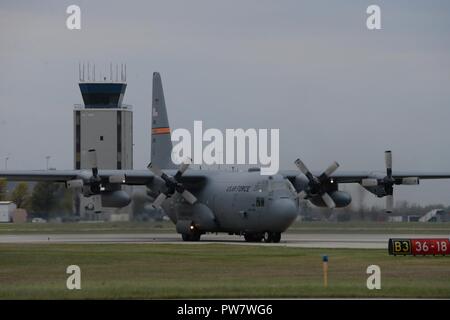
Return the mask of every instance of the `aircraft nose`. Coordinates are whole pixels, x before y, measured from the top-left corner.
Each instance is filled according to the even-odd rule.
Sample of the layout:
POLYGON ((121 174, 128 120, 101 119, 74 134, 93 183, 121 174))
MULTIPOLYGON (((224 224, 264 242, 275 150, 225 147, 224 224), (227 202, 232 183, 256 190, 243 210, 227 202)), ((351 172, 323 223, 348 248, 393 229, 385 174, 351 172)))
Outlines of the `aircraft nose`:
POLYGON ((298 214, 296 205, 293 199, 281 198, 274 201, 272 205, 272 209, 275 214, 279 218, 276 220, 280 221, 279 227, 283 229, 283 231, 291 225, 297 217, 298 214))

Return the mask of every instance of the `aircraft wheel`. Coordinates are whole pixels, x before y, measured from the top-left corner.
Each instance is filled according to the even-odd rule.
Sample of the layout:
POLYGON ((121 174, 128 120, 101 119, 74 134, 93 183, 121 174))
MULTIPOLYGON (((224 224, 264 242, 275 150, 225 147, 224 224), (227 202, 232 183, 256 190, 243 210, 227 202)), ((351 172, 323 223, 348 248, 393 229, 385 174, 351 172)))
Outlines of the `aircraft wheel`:
POLYGON ((182 236, 182 240, 185 241, 191 241, 191 236, 192 235, 183 233, 182 236))
POLYGON ((273 241, 272 238, 273 238, 273 234, 267 231, 265 233, 264 231, 263 238, 263 239, 265 243, 269 243, 273 241))
POLYGON ((202 235, 198 232, 197 232, 191 235, 191 241, 199 241, 201 236, 202 235))
POLYGON ((201 234, 199 233, 187 234, 183 233, 182 236, 183 241, 199 241, 201 236, 201 234))
POLYGON ((259 234, 247 233, 249 234, 244 234, 244 237, 247 242, 260 242, 262 238, 263 237, 259 234))
POLYGON ((253 235, 249 234, 244 234, 244 238, 246 242, 252 242, 254 240, 253 235))
POLYGON ((281 239, 281 233, 275 232, 273 233, 272 234, 272 242, 275 243, 279 243, 281 239))

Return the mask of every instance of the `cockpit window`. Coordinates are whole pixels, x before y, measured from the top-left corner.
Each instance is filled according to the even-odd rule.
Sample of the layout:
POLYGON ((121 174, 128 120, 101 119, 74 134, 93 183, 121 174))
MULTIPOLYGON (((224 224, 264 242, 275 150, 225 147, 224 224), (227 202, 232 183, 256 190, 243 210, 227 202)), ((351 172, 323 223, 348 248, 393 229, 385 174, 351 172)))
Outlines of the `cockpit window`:
POLYGON ((287 180, 276 181, 272 181, 270 185, 270 187, 271 191, 282 190, 288 190, 294 194, 298 194, 297 193, 294 187, 290 181, 286 179, 287 180))
POLYGON ((268 186, 268 182, 266 179, 255 184, 254 191, 259 192, 267 192, 268 186))

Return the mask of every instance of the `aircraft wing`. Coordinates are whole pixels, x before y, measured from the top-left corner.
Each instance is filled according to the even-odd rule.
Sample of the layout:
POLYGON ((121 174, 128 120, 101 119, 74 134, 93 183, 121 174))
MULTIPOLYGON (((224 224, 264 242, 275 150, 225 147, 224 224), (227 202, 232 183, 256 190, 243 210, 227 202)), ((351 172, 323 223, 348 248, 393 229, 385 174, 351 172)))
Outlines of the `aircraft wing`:
POLYGON ((78 170, 21 170, 17 171, 10 170, 6 171, 0 171, 0 179, 4 178, 5 179, 11 181, 46 181, 61 182, 65 182, 69 180, 76 179, 80 175, 82 171, 78 170))
MULTIPOLYGON (((381 171, 363 172, 340 172, 338 171, 331 175, 334 180, 339 183, 361 183, 362 179, 371 178, 380 178, 384 177, 387 173, 381 171)), ((393 171, 391 176, 395 179, 401 179, 411 177, 416 177, 420 180, 425 179, 450 179, 450 172, 435 172, 413 171, 393 171)))
MULTIPOLYGON (((361 183, 362 179, 375 178, 383 178, 387 173, 380 171, 337 171, 330 176, 335 182, 340 183, 361 183)), ((395 179, 401 179, 411 177, 416 177, 420 179, 450 179, 450 172, 434 172, 412 171, 393 171, 391 176, 395 179)), ((287 178, 291 180, 297 176, 303 174, 297 170, 290 170, 288 171, 280 171, 280 174, 287 178)), ((313 172, 311 173, 315 176, 320 176, 321 172, 313 172)))
MULTIPOLYGON (((75 179, 89 176, 91 170, 21 170, 17 171, 10 170, 6 171, 0 171, 0 178, 4 178, 11 181, 43 181, 64 182, 75 179)), ((152 182, 154 177, 153 173, 148 170, 99 170, 99 175, 103 180, 107 180, 111 176, 125 175, 125 184, 130 185, 144 185, 152 182)), ((330 176, 336 183, 360 183, 363 179, 370 178, 379 178, 384 177, 385 173, 378 171, 337 171, 330 176)), ((411 171, 394 171, 392 175, 394 179, 400 179, 410 177, 417 177, 420 179, 450 179, 450 172, 433 172, 411 171)), ((188 180, 193 182, 198 181, 202 181, 206 179, 206 175, 198 172, 192 173, 188 172, 183 176, 183 180, 188 180)), ((290 170, 288 171, 279 171, 285 178, 293 179, 302 173, 297 170, 290 170)), ((163 170, 167 173, 174 175, 177 170, 163 170)), ((314 176, 319 176, 322 172, 312 172, 314 176)))
MULTIPOLYGON (((0 171, 0 179, 3 178, 10 181, 41 181, 62 182, 66 182, 70 180, 77 179, 89 178, 91 174, 91 170, 21 170, 15 171, 9 170, 7 171, 0 171)), ((139 185, 143 185, 153 181, 154 176, 150 171, 146 170, 99 170, 98 174, 102 181, 107 181, 110 176, 114 176, 125 175, 125 182, 122 184, 139 185)))
MULTIPOLYGON (((10 181, 41 181, 64 182, 76 179, 88 179, 91 175, 91 170, 20 170, 16 171, 10 170, 5 171, 0 171, 0 179, 3 178, 10 181)), ((128 185, 146 185, 152 182, 155 177, 151 171, 147 170, 99 170, 97 175, 101 178, 102 182, 108 182, 109 177, 114 176, 124 176, 126 181, 120 184, 128 185)), ((206 174, 195 172, 195 173, 187 171, 181 178, 181 181, 188 183, 197 184, 206 180, 206 174)), ((177 170, 162 170, 169 175, 175 175, 177 170)))

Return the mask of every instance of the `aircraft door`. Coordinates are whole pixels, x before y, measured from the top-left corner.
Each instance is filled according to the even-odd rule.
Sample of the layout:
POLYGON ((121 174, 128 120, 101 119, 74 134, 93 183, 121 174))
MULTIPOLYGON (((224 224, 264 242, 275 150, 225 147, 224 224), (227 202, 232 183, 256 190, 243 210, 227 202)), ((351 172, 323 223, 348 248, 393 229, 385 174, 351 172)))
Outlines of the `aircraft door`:
POLYGON ((250 227, 257 219, 257 212, 253 202, 251 194, 247 193, 238 193, 233 194, 232 206, 233 210, 233 216, 235 217, 235 221, 236 227, 240 227, 246 229, 250 227))

